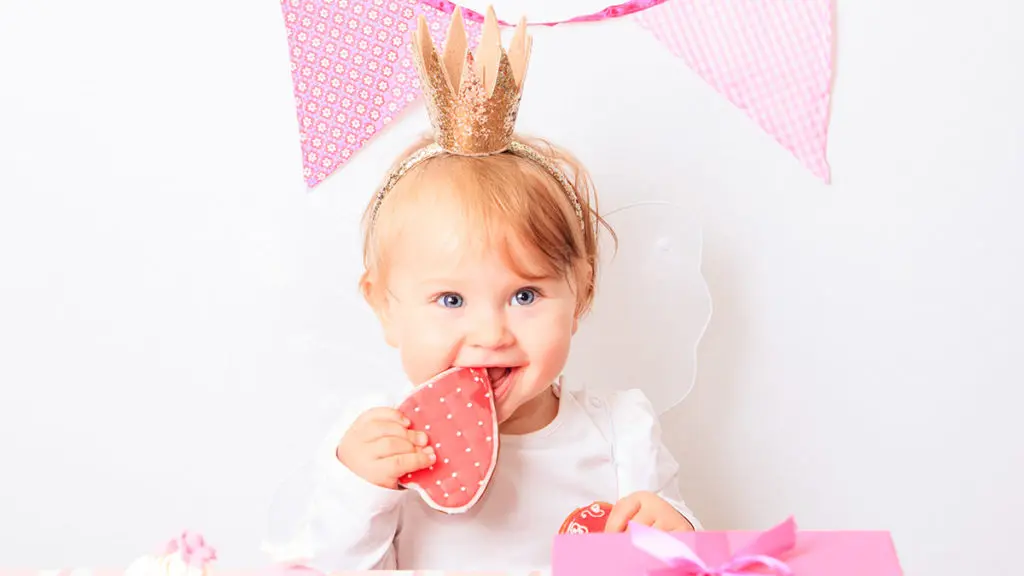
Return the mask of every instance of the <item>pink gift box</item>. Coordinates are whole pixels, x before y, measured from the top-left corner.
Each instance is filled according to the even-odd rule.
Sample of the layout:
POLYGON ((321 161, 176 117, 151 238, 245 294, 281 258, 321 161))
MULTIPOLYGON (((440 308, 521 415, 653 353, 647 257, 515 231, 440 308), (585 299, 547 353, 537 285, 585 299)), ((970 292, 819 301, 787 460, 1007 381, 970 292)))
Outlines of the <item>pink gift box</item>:
POLYGON ((876 531, 797 531, 792 519, 764 533, 739 531, 666 533, 633 524, 625 534, 570 534, 557 536, 554 544, 551 576, 694 576, 698 575, 719 576, 771 575, 784 576, 903 576, 892 540, 888 532, 876 531))

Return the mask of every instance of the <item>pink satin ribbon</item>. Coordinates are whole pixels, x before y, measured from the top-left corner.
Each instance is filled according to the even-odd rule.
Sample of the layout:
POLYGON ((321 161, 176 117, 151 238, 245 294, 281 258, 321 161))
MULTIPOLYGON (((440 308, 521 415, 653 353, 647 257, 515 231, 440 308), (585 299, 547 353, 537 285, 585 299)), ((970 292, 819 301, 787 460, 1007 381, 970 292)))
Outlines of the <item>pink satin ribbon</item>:
POLYGON ((750 544, 720 566, 709 566, 696 552, 683 542, 662 531, 631 522, 628 527, 632 543, 638 548, 663 562, 668 566, 648 571, 646 576, 740 576, 765 573, 748 571, 756 567, 765 567, 777 576, 793 576, 793 571, 778 557, 794 547, 796 542, 796 528, 795 521, 791 518, 760 535, 750 544))
MULTIPOLYGON (((664 3, 669 0, 631 0, 619 4, 607 7, 600 11, 591 14, 581 15, 565 20, 542 22, 528 22, 532 26, 555 26, 561 24, 598 21, 620 17, 643 11, 664 3)), ((421 3, 446 13, 450 14, 454 12, 456 4, 448 0, 421 0, 421 3)), ((484 16, 462 6, 462 11, 465 18, 472 21, 483 22, 484 16)), ((499 19, 500 24, 507 26, 514 25, 499 19)))

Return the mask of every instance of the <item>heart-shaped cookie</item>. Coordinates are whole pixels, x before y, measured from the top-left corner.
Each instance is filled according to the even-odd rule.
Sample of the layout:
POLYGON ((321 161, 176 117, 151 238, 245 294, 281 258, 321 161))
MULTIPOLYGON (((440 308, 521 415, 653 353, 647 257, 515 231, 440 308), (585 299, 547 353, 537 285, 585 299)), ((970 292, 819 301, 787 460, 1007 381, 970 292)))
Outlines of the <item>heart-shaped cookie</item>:
POLYGON ((453 368, 416 387, 398 408, 411 422, 410 429, 425 432, 437 457, 433 466, 402 476, 400 485, 418 492, 430 507, 449 514, 461 513, 470 509, 482 496, 494 472, 498 449, 498 426, 492 390, 486 369, 453 368))
POLYGON ((612 505, 605 502, 595 502, 588 506, 574 510, 565 520, 559 531, 559 534, 574 534, 597 533, 603 532, 608 519, 608 516, 612 509, 612 505))

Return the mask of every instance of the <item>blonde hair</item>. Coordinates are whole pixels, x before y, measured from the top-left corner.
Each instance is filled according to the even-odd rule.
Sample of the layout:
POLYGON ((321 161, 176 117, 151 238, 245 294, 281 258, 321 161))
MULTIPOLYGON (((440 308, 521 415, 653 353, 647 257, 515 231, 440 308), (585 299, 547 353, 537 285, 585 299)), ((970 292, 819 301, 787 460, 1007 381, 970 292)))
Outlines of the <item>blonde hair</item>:
MULTIPOLYGON (((544 266, 543 270, 523 270, 507 252, 507 260, 523 277, 564 276, 569 280, 576 294, 576 316, 580 317, 590 310, 594 299, 598 260, 598 234, 600 226, 604 226, 615 240, 614 232, 598 213, 597 200, 589 174, 578 160, 568 152, 546 141, 516 135, 515 139, 534 148, 560 167, 574 190, 582 209, 582 226, 564 189, 544 168, 525 158, 507 153, 477 157, 446 154, 423 161, 406 174, 385 197, 373 219, 374 199, 367 207, 363 219, 364 243, 363 247, 364 273, 359 283, 364 296, 374 306, 377 296, 370 293, 371 286, 380 284, 386 274, 386 250, 394 228, 388 224, 409 200, 416 198, 417 179, 434 174, 442 174, 454 184, 443 189, 461 207, 471 226, 489 240, 508 233, 535 251, 544 266)), ((431 140, 423 139, 398 158, 398 162, 431 140)))

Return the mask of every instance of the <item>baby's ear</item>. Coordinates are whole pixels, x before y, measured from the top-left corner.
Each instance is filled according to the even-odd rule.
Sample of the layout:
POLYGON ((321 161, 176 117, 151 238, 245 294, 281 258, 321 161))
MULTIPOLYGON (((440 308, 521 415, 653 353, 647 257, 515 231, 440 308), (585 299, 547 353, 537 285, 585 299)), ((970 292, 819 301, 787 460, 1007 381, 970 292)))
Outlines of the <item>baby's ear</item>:
POLYGON ((368 273, 364 273, 360 280, 359 286, 364 299, 372 309, 381 324, 387 344, 392 347, 397 347, 397 328, 393 320, 390 308, 390 302, 386 294, 386 290, 372 279, 368 273))

